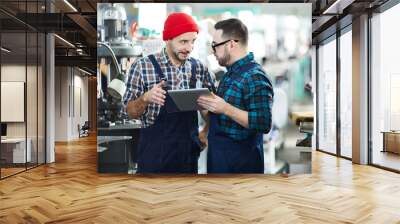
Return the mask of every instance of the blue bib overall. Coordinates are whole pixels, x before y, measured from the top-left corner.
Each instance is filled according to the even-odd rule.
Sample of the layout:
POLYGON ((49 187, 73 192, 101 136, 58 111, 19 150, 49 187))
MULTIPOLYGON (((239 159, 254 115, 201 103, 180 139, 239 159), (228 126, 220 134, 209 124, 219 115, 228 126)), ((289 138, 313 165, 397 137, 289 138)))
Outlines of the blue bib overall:
MULTIPOLYGON (((264 173, 263 141, 263 133, 255 133, 245 140, 234 140, 221 130, 218 121, 218 115, 210 113, 210 125, 208 137, 207 173, 264 173)), ((242 73, 252 68, 255 65, 251 63, 242 67, 239 72, 242 73)), ((218 95, 222 98, 224 93, 217 91, 218 95)), ((220 84, 223 84, 223 79, 220 84)))
MULTIPOLYGON (((138 148, 138 168, 137 173, 198 173, 198 160, 200 149, 198 135, 198 122, 197 111, 181 112, 177 112, 177 108, 167 93, 166 96, 165 106, 162 106, 154 124, 146 128, 140 130, 140 138, 138 148)), ((153 54, 149 56, 159 80, 167 80, 154 56, 153 54)), ((196 81, 196 62, 191 59, 192 67, 192 73, 189 86, 195 89, 196 81)), ((169 85, 164 90, 170 90, 169 85)))

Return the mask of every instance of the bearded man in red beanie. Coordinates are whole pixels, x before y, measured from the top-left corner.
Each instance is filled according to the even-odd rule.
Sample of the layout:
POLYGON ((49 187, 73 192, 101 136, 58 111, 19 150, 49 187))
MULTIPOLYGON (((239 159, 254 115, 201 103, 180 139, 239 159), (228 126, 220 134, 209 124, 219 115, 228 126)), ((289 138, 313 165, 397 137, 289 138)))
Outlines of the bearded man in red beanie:
MULTIPOLYGON (((198 169, 197 165, 199 153, 206 143, 205 138, 199 138, 197 111, 177 112, 174 104, 167 93, 168 90, 186 89, 200 87, 197 83, 201 83, 202 87, 214 90, 213 81, 207 69, 200 61, 190 57, 199 29, 192 17, 184 13, 173 13, 168 16, 164 24, 163 36, 166 46, 161 52, 140 59, 131 66, 130 73, 128 77, 127 90, 124 100, 129 117, 141 120, 143 126, 141 130, 137 154, 138 173, 197 173, 198 169)), ((204 130, 203 134, 208 131, 204 130)))

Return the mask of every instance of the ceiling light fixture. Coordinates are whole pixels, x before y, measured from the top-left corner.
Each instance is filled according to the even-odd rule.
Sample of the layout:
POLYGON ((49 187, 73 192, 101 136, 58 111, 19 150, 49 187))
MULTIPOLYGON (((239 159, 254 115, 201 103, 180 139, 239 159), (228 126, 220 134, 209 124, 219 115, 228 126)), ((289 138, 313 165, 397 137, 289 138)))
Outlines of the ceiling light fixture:
POLYGON ((326 15, 329 14, 342 14, 344 9, 346 8, 354 2, 356 0, 337 0, 327 8, 322 14, 326 15))
POLYGON ((1 51, 3 51, 7 53, 10 53, 12 51, 6 48, 2 47, 1 46, 1 51))
POLYGON ((64 0, 64 1, 73 11, 78 12, 78 10, 69 2, 67 1, 69 0, 64 0))
POLYGON ((79 70, 84 73, 90 76, 92 76, 92 74, 87 71, 82 69, 78 67, 79 70))
POLYGON ((337 5, 340 1, 341 0, 337 0, 332 4, 325 10, 324 11, 322 14, 326 14, 331 13, 332 10, 335 9, 336 9, 337 5))
POLYGON ((56 37, 68 45, 74 48, 75 48, 75 45, 74 45, 68 41, 56 34, 54 34, 55 36, 56 37))

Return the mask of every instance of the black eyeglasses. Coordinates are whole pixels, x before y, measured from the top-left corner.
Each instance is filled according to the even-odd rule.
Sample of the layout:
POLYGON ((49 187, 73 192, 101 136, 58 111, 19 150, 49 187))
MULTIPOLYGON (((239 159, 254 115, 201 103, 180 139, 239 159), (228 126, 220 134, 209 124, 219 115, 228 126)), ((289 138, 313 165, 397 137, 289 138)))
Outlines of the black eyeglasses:
MULTIPOLYGON (((214 41, 211 45, 211 46, 214 52, 216 51, 216 47, 223 45, 227 43, 233 39, 228 39, 228 40, 218 43, 214 43, 214 41)), ((233 41, 237 42, 240 40, 234 40, 233 41)))

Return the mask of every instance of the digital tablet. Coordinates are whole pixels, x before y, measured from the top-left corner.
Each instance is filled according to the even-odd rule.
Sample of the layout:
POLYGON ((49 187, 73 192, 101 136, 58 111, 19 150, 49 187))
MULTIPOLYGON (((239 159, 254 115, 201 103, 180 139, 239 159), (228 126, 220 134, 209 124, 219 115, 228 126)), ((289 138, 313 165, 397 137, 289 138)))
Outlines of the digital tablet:
POLYGON ((197 104, 197 100, 200 96, 207 95, 211 95, 211 92, 206 88, 199 88, 197 89, 190 89, 172 90, 168 90, 168 93, 172 100, 175 104, 179 112, 180 111, 192 111, 201 110, 202 108, 197 104))

